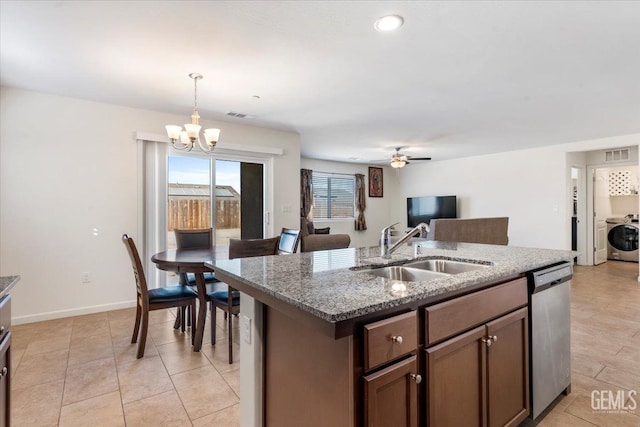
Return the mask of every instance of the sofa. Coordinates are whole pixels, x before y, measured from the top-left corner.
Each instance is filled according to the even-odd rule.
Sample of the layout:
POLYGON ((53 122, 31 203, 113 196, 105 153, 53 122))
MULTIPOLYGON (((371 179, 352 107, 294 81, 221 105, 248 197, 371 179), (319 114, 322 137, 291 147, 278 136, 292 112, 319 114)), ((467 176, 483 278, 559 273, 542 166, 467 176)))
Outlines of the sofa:
POLYGON ((430 221, 430 230, 427 236, 427 240, 461 242, 504 245, 508 245, 508 217, 492 217, 490 218, 450 219, 434 219, 430 221))
POLYGON ((350 244, 350 236, 347 234, 330 234, 330 228, 315 228, 313 222, 301 216, 300 221, 301 238, 300 239, 300 252, 308 252, 324 250, 347 248, 350 244))

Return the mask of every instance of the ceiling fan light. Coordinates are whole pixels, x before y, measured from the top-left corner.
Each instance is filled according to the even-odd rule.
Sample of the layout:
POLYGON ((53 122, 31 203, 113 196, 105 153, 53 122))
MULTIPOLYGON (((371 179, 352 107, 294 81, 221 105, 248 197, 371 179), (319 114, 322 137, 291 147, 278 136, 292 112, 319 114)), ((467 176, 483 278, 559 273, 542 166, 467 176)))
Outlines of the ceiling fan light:
POLYGON ((392 159, 390 163, 390 166, 393 168, 401 168, 405 166, 406 162, 405 160, 399 159, 392 159))

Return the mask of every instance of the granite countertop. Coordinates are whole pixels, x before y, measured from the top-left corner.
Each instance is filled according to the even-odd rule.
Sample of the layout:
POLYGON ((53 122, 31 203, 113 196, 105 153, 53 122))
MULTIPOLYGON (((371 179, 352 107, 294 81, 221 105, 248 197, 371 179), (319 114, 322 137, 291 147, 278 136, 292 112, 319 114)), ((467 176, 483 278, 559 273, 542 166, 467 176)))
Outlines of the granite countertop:
POLYGON ((4 297, 13 287, 20 279, 20 276, 15 275, 17 276, 0 276, 0 298, 4 297))
POLYGON ((492 264, 487 268, 423 281, 401 282, 380 277, 367 273, 367 269, 389 265, 398 265, 414 259, 414 247, 406 245, 398 249, 389 260, 379 258, 379 247, 363 248, 353 248, 265 257, 219 260, 207 265, 246 285, 326 321, 334 323, 351 319, 385 309, 417 301, 441 300, 448 294, 462 293, 489 282, 559 262, 571 260, 575 253, 568 251, 450 242, 427 241, 420 243, 422 254, 415 259, 449 259, 488 264, 492 264))

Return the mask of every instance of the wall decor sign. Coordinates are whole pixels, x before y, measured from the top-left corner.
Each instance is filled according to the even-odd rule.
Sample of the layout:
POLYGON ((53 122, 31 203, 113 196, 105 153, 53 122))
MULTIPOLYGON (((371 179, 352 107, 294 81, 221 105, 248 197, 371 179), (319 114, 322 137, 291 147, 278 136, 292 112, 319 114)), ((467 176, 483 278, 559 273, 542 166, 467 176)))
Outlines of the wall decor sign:
POLYGON ((383 197, 383 169, 380 167, 368 167, 369 175, 369 197, 383 197))

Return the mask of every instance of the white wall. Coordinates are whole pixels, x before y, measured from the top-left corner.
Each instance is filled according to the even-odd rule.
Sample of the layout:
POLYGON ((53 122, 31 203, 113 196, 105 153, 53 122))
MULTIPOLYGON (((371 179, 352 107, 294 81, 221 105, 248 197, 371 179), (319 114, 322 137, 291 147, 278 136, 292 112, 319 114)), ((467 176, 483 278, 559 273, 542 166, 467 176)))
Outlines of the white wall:
POLYGON ((563 144, 517 151, 443 161, 435 161, 412 165, 404 169, 400 177, 400 190, 396 201, 392 203, 393 217, 403 217, 404 198, 414 196, 454 194, 458 196, 459 217, 468 218, 473 217, 510 216, 509 231, 510 245, 519 246, 570 249, 571 239, 570 185, 570 168, 567 155, 571 152, 640 145, 640 134, 629 135, 563 144))
MULTIPOLYGON (((596 212, 602 211, 606 217, 623 217, 629 214, 638 214, 638 195, 614 196, 607 194, 601 199, 606 202, 599 206, 595 206, 596 212)), ((634 189, 637 191, 638 187, 638 166, 625 166, 623 167, 599 168, 595 170, 597 176, 609 183, 609 176, 610 172, 626 171, 630 171, 630 180, 634 189)))
POLYGON ((356 164, 301 158, 300 167, 320 172, 352 174, 360 173, 364 175, 367 189, 365 216, 367 227, 367 231, 355 231, 354 220, 322 222, 314 219, 314 225, 318 228, 331 227, 331 234, 349 234, 351 238, 350 247, 359 247, 374 246, 378 244, 382 228, 394 222, 406 220, 406 210, 402 217, 391 217, 390 201, 396 199, 392 196, 398 192, 398 174, 390 167, 383 167, 383 198, 368 198, 368 166, 356 164))
MULTIPOLYGON (((124 231, 136 237, 139 201, 137 197, 137 148, 133 136, 136 131, 162 133, 166 123, 183 123, 191 112, 186 110, 184 116, 99 103, 1 87, 0 92, 0 262, 0 275, 18 274, 23 277, 12 293, 12 313, 17 323, 109 309, 131 304, 135 297, 135 289, 129 261, 120 239, 124 231), (91 272, 91 284, 81 284, 81 272, 91 272), (98 236, 93 235, 93 228, 98 228, 98 236)), ((284 148, 284 155, 274 160, 274 229, 299 226, 299 134, 224 122, 203 121, 204 126, 213 125, 222 129, 221 141, 284 148), (281 213, 284 205, 293 206, 289 213, 281 213)))

